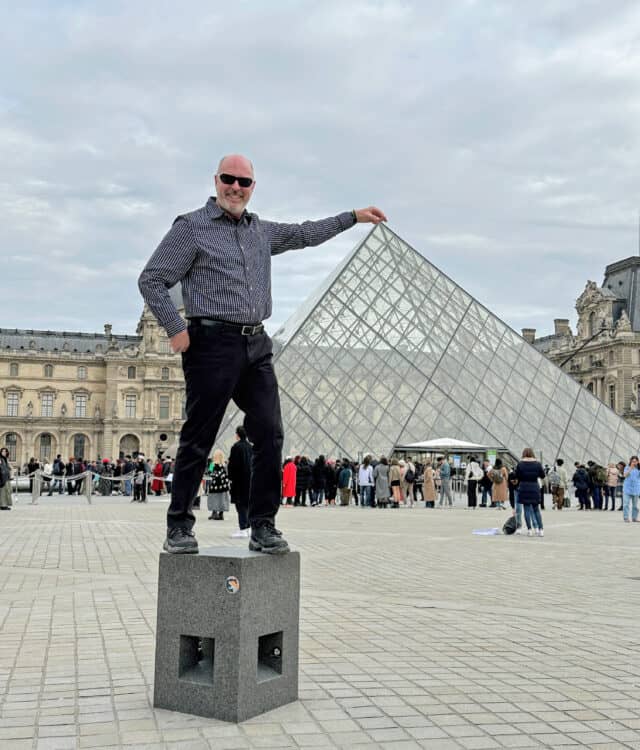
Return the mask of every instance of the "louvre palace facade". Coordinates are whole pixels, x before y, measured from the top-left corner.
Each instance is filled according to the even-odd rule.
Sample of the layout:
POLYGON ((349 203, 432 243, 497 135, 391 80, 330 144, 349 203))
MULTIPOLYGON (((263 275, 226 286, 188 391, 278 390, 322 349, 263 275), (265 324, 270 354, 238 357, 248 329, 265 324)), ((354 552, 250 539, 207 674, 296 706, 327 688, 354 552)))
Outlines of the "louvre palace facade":
MULTIPOLYGON (((331 275, 274 335, 274 361, 280 385, 286 453, 356 458, 364 453, 389 454, 396 447, 443 436, 498 447, 517 457, 529 445, 547 463, 560 456, 571 462, 592 459, 602 463, 627 457, 640 448, 640 433, 616 412, 632 417, 640 374, 640 346, 633 327, 632 306, 625 302, 616 276, 615 290, 589 284, 579 302, 580 326, 575 338, 562 320, 556 338, 537 339, 529 329, 520 336, 385 225, 380 224, 335 268, 331 275), (586 353, 565 364, 587 340, 608 345, 599 359, 585 364, 586 353), (615 402, 611 394, 612 375, 597 382, 587 374, 602 370, 596 361, 611 362, 615 365, 615 402)), ((0 330, 0 439, 18 463, 56 455, 112 458, 141 449, 148 455, 174 450, 183 415, 184 388, 179 357, 171 353, 168 340, 146 307, 134 336, 113 335, 108 325, 102 335, 0 330)), ((232 404, 225 415, 217 445, 228 453, 236 426, 243 418, 232 404)), ((171 290, 176 304, 180 293, 171 290)))
POLYGON ((137 335, 114 335, 109 324, 102 334, 0 329, 0 444, 8 447, 12 462, 22 467, 32 456, 42 460, 51 459, 59 453, 66 459, 71 456, 87 459, 111 458, 140 451, 152 457, 175 444, 182 423, 184 388, 180 358, 172 353, 166 335, 146 308, 137 326, 137 335))

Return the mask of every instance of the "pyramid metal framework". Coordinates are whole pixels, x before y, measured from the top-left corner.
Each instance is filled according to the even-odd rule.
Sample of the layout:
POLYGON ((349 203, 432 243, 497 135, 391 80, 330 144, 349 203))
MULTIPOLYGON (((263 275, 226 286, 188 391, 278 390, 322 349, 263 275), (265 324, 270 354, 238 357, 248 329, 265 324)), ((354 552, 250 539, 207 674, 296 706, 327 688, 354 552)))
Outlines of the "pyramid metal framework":
MULTIPOLYGON (((602 464, 638 453, 640 433, 533 348, 525 340, 383 224, 377 225, 325 282, 274 336, 275 365, 281 391, 286 454, 297 454, 358 457, 362 453, 389 454, 394 446, 447 435, 475 443, 503 446, 518 457, 527 445, 548 463, 561 456, 570 463, 592 459, 602 464)), ((234 427, 243 417, 236 409, 229 409, 218 444, 230 445, 234 427)))

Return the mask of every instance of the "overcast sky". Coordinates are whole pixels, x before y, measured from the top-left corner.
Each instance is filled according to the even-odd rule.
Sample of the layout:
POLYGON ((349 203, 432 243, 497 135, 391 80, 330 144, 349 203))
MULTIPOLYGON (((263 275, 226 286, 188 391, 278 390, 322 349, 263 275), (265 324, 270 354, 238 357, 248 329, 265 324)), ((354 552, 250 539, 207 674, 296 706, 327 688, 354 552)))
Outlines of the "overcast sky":
MULTIPOLYGON (((551 333, 553 317, 574 317, 574 302, 589 278, 601 283, 605 264, 638 253, 640 165, 640 4, 635 0, 503 0, 313 0, 238 0, 232 4, 197 0, 36 2, 0 3, 0 125, 1 327, 98 331, 109 321, 117 333, 133 333, 143 306, 135 283, 139 272, 177 214, 200 207, 213 190, 212 179, 220 154, 245 152, 255 163, 257 184, 250 208, 265 218, 289 221, 317 218, 373 203, 386 210, 391 228, 516 329, 527 325, 551 333)), ((293 252, 274 259, 274 311, 269 328, 274 331, 367 231, 360 225, 319 248, 293 252)))

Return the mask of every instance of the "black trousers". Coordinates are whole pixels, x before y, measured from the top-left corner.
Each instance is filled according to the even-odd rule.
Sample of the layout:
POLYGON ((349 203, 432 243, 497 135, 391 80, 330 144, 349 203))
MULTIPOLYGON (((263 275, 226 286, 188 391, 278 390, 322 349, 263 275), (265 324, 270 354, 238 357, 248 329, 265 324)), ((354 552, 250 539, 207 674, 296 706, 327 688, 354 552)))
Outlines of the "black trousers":
POLYGON ((283 434, 278 387, 272 363, 272 343, 266 332, 246 337, 239 332, 189 325, 190 347, 182 356, 186 390, 186 420, 181 431, 173 476, 171 500, 167 515, 168 529, 179 527, 191 529, 195 522, 192 506, 227 406, 231 399, 245 414, 244 424, 249 440, 253 443, 252 478, 247 519, 252 527, 274 520, 280 505, 281 469, 283 434))

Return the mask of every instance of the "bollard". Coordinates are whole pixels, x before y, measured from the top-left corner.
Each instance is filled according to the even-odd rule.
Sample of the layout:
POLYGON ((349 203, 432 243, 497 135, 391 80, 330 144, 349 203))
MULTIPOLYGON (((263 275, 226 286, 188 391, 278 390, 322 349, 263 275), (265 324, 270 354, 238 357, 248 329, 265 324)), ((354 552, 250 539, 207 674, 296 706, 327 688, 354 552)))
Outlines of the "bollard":
POLYGON ((198 555, 160 554, 159 569, 154 693, 154 707, 234 722, 239 722, 296 700, 298 696, 298 665, 300 558, 297 552, 280 555, 263 555, 243 548, 203 548, 198 555))

